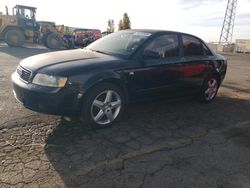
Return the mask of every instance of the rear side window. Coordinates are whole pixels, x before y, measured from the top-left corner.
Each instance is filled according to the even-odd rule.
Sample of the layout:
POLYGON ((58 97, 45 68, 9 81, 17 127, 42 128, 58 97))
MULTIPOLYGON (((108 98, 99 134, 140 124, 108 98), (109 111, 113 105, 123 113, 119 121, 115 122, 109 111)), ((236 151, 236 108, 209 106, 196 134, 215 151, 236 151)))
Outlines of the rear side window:
POLYGON ((204 54, 204 55, 209 56, 214 55, 212 53, 205 44, 203 44, 204 54))
POLYGON ((167 58, 179 56, 179 49, 178 36, 174 34, 165 34, 167 35, 162 35, 158 37, 157 37, 152 41, 149 44, 144 50, 144 54, 148 56, 149 58, 160 59, 167 59, 167 58))
POLYGON ((200 41, 196 38, 191 36, 183 35, 182 34, 182 38, 183 48, 184 56, 198 56, 203 55, 203 47, 200 41))

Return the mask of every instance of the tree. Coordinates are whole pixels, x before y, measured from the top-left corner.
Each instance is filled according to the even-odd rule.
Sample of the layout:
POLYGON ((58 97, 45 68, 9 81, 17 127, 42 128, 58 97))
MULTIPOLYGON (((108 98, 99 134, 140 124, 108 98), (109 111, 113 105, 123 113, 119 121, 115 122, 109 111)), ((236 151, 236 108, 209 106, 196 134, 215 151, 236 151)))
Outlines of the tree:
POLYGON ((64 30, 64 34, 67 35, 71 35, 73 33, 71 32, 70 31, 70 30, 68 26, 66 26, 64 30))
POLYGON ((123 25, 122 20, 120 20, 118 26, 118 30, 123 30, 123 25))
POLYGON ((131 29, 131 23, 127 13, 124 13, 122 22, 122 26, 123 30, 127 29, 131 29))
POLYGON ((110 19, 108 20, 108 24, 107 31, 110 32, 114 32, 115 28, 114 24, 114 20, 110 19))
POLYGON ((119 21, 118 27, 118 31, 119 30, 131 29, 131 25, 130 18, 129 18, 127 13, 124 13, 123 18, 123 19, 119 21))

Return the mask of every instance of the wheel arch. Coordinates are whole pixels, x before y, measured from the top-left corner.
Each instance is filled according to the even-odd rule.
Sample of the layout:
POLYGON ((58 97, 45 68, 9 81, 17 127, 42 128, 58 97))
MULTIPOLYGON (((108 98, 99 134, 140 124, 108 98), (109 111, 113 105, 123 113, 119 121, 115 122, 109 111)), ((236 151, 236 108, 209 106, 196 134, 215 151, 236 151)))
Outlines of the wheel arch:
POLYGON ((18 30, 22 32, 24 32, 23 28, 19 26, 13 26, 15 25, 11 26, 8 26, 4 28, 2 32, 2 36, 4 37, 7 32, 7 31, 12 30, 18 30))
POLYGON ((121 89, 125 97, 126 103, 128 102, 129 98, 128 91, 125 85, 126 83, 125 79, 118 73, 109 71, 111 72, 104 72, 101 74, 97 74, 99 75, 94 76, 89 79, 84 83, 83 84, 81 89, 84 93, 84 95, 86 94, 95 87, 100 84, 106 83, 110 83, 115 85, 116 86, 120 89, 121 89))
POLYGON ((214 75, 217 79, 219 85, 221 85, 221 81, 222 82, 220 73, 216 72, 215 74, 214 72, 214 75))
POLYGON ((216 78, 220 86, 222 81, 221 74, 219 72, 215 71, 212 71, 214 72, 210 72, 208 75, 207 73, 204 79, 203 83, 208 80, 208 79, 212 77, 216 77, 216 78))

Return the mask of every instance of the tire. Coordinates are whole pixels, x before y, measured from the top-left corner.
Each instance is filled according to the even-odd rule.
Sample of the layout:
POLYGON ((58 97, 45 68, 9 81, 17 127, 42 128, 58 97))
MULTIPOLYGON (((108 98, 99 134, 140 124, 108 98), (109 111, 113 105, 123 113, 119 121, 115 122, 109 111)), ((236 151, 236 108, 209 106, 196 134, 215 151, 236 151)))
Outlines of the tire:
POLYGON ((94 129, 98 129, 105 128, 110 126, 118 120, 123 112, 125 107, 125 99, 124 94, 121 89, 116 86, 116 85, 109 83, 101 83, 90 90, 87 94, 83 103, 82 113, 82 117, 85 124, 91 125, 94 129))
POLYGON ((49 48, 46 42, 46 40, 48 36, 48 34, 44 34, 46 35, 43 35, 41 40, 44 46, 48 48, 49 48))
POLYGON ((50 33, 50 35, 49 33, 45 40, 45 46, 51 49, 61 49, 63 46, 63 41, 61 37, 62 36, 57 35, 59 34, 54 33, 50 33))
POLYGON ((207 79, 206 78, 203 84, 200 96, 201 101, 204 102, 208 103, 213 101, 215 98, 217 94, 219 87, 219 82, 217 77, 216 76, 212 76, 207 79))
POLYGON ((12 30, 8 30, 5 34, 4 36, 4 40, 9 46, 18 47, 23 46, 25 40, 24 35, 21 31, 17 29, 16 30, 14 29, 10 29, 12 30))

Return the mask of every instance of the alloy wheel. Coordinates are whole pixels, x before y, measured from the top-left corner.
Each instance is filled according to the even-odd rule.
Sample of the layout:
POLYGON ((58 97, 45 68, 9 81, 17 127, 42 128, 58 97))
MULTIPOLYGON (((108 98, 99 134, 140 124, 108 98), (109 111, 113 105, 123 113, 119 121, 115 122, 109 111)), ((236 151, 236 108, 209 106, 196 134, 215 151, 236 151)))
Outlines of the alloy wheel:
POLYGON ((91 108, 91 116, 94 122, 100 125, 104 125, 108 124, 112 122, 116 119, 119 114, 121 110, 122 103, 121 102, 121 98, 117 92, 113 90, 105 90, 95 97, 95 98, 92 103, 91 108))
POLYGON ((215 78, 211 78, 213 79, 208 80, 207 85, 207 87, 204 94, 205 95, 205 99, 206 101, 210 101, 213 100, 213 99, 216 95, 218 88, 218 83, 216 79, 215 78))

